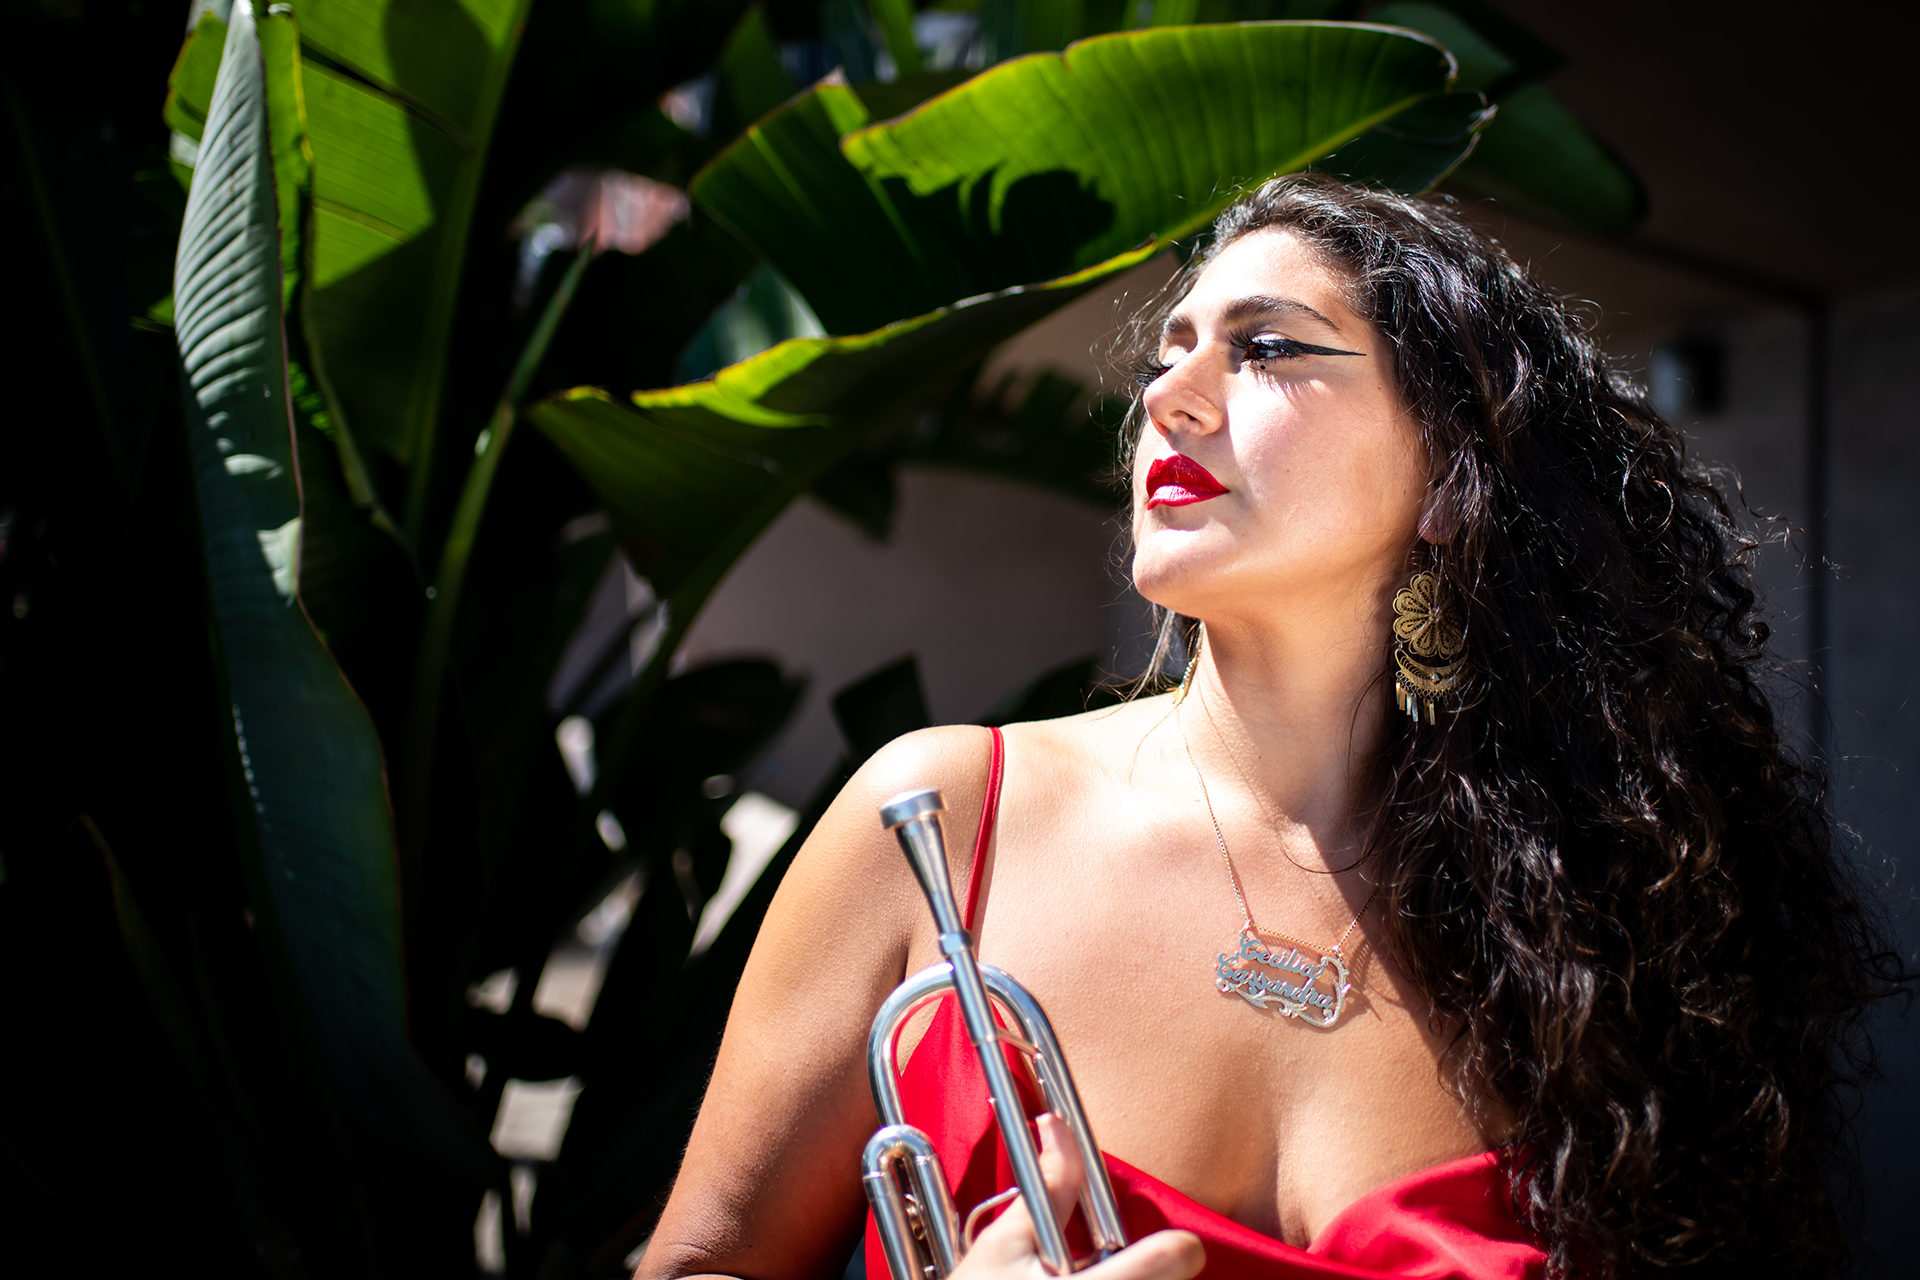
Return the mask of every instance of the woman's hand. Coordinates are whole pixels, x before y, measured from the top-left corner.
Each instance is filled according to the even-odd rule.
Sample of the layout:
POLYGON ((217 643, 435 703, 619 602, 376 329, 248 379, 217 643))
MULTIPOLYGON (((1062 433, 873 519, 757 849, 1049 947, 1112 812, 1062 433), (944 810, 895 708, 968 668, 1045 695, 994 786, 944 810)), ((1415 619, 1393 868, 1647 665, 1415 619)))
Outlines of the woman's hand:
MULTIPOLYGON (((1023 1198, 1016 1197, 1000 1216, 981 1232, 952 1276, 952 1280, 1051 1280, 1037 1253, 1037 1238, 1023 1198)), ((1198 1236, 1184 1230, 1163 1230, 1154 1233, 1076 1275, 1076 1280, 1192 1280, 1204 1266, 1204 1251, 1198 1236)), ((1056 1220, 1064 1222, 1079 1196, 1086 1179, 1079 1152, 1063 1122, 1049 1113, 1038 1120, 1041 1143, 1041 1170, 1047 1184, 1056 1220)))

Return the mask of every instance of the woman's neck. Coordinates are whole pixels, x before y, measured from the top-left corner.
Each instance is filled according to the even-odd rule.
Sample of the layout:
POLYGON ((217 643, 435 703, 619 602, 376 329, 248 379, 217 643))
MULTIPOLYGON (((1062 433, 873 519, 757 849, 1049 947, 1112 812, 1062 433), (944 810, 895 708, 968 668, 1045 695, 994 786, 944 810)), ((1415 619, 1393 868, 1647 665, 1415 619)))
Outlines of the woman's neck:
POLYGON ((1335 866, 1347 866, 1363 835, 1355 820, 1367 764, 1386 733, 1389 707, 1383 684, 1389 637, 1389 592, 1376 603, 1349 600, 1341 607, 1319 611, 1293 610, 1283 628, 1227 620, 1207 623, 1193 686, 1184 709, 1188 745, 1215 788, 1246 792, 1286 843, 1294 846, 1303 835, 1335 866))

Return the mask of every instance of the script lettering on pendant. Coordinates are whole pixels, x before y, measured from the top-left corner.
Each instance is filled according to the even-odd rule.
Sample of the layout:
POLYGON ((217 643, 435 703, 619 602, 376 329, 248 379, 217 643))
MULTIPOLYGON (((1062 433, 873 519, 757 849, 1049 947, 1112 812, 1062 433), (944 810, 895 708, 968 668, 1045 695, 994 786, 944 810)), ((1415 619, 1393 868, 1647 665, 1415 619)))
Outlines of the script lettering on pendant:
POLYGON ((1221 993, 1237 995, 1256 1006, 1322 1029, 1334 1027, 1343 1013, 1351 984, 1348 964, 1336 953, 1311 956, 1290 944, 1269 944, 1249 929, 1240 933, 1235 951, 1220 953, 1216 965, 1216 984, 1221 993))

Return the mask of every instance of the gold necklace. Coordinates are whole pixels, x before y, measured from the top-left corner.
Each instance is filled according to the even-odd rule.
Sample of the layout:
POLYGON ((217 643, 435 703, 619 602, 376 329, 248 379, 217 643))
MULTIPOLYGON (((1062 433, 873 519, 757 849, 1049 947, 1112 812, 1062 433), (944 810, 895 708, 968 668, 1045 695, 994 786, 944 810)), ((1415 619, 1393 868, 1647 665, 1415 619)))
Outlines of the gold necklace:
POLYGON ((1286 934, 1256 926, 1246 902, 1243 888, 1210 799, 1210 793, 1185 732, 1181 708, 1189 692, 1199 659, 1196 653, 1174 695, 1176 729, 1199 786, 1243 922, 1233 949, 1216 957, 1215 986, 1224 994, 1238 995, 1251 1004, 1326 1030, 1335 1026, 1343 1015, 1352 986, 1350 965, 1341 950, 1378 895, 1378 883, 1335 943, 1323 949, 1286 934), (1268 945, 1268 939, 1295 945, 1278 948, 1268 945))

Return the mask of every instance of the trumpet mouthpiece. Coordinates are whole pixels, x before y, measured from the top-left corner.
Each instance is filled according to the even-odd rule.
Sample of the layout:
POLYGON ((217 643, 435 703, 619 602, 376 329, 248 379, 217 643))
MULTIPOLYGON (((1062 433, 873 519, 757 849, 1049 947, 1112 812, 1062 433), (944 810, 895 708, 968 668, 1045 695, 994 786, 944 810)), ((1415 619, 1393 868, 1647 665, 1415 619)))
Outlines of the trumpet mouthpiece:
POLYGON ((895 835, 929 904, 945 945, 950 939, 957 947, 966 945, 965 931, 953 892, 940 818, 944 808, 939 790, 928 788, 899 793, 880 808, 882 824, 895 835))
POLYGON ((944 808, 941 794, 937 789, 923 788, 898 794, 881 806, 880 815, 883 826, 889 830, 893 830, 912 820, 929 814, 943 812, 944 808))

